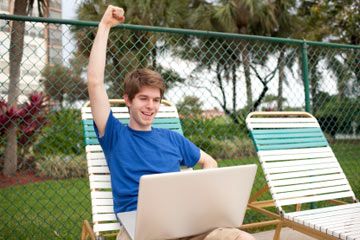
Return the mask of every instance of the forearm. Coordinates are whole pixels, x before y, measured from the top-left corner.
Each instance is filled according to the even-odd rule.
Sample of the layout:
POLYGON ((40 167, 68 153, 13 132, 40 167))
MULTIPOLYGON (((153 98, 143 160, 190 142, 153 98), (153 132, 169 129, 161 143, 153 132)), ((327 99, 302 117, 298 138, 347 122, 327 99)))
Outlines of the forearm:
POLYGON ((89 91, 91 91, 91 88, 100 86, 104 84, 104 76, 106 60, 106 52, 108 37, 109 37, 110 27, 100 23, 98 29, 90 54, 88 69, 88 83, 89 91))
POLYGON ((217 162, 211 156, 205 152, 201 150, 200 151, 200 158, 198 162, 203 169, 210 168, 217 168, 218 166, 217 162))

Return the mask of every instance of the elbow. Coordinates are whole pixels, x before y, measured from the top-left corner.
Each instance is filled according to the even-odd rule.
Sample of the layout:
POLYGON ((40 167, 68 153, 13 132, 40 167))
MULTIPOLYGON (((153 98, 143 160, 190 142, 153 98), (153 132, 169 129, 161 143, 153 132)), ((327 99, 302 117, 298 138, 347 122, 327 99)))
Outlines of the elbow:
POLYGON ((90 72, 88 72, 87 79, 87 84, 89 89, 91 88, 95 88, 102 85, 102 82, 98 80, 98 79, 95 74, 94 74, 90 72))

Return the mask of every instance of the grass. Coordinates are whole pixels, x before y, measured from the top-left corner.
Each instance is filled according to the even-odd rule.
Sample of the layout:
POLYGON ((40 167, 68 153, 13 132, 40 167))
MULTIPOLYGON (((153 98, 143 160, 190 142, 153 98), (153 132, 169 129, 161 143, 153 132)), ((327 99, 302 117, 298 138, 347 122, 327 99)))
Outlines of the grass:
MULTIPOLYGON (((80 235, 82 221, 85 219, 91 219, 91 211, 89 187, 87 179, 70 179, 68 180, 50 181, 6 188, 0 190, 0 239, 78 239, 80 235)), ((348 178, 352 186, 356 196, 360 197, 360 183, 358 174, 360 171, 360 150, 359 143, 345 142, 336 142, 332 147, 348 178)), ((254 163, 258 164, 257 158, 253 157, 236 160, 223 160, 219 162, 220 167, 254 163)), ((245 223, 257 221, 265 219, 265 217, 253 211, 248 211, 245 219, 245 223)), ((265 183, 261 168, 259 166, 253 191, 260 189, 265 183)), ((266 194, 262 199, 270 199, 270 195, 266 194)))
POLYGON ((49 181, 21 186, 12 187, 0 190, 0 201, 1 205, 0 216, 0 239, 72 239, 79 238, 80 234, 82 221, 91 217, 90 210, 91 209, 89 197, 90 195, 87 179, 70 179, 72 180, 49 181))

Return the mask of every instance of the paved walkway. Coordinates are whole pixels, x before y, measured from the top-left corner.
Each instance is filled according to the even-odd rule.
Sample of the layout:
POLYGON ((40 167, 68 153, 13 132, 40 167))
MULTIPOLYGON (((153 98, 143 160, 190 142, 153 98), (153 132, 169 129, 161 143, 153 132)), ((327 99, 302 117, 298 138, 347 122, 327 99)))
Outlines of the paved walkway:
MULTIPOLYGON (((281 233, 280 240, 316 240, 313 238, 308 236, 301 233, 297 231, 295 231, 289 228, 282 228, 281 233)), ((266 231, 252 234, 256 239, 257 240, 272 240, 274 235, 275 230, 270 230, 272 231, 266 231)))

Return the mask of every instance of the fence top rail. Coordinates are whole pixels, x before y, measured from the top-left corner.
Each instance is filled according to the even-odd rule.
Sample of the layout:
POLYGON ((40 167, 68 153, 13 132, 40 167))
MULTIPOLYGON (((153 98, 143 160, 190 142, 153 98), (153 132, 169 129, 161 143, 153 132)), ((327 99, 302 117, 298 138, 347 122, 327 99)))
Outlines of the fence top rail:
MULTIPOLYGON (((227 38, 247 40, 256 41, 263 41, 279 43, 284 43, 294 45, 299 45, 304 47, 309 46, 317 46, 335 48, 360 49, 359 45, 342 44, 321 42, 303 40, 286 38, 279 38, 263 36, 249 35, 230 33, 186 29, 174 28, 160 27, 140 25, 125 24, 121 24, 115 27, 121 29, 155 32, 171 33, 189 35, 208 37, 227 38)), ((35 17, 15 15, 4 14, 0 14, 0 19, 5 20, 36 22, 57 24, 78 26, 81 27, 97 27, 99 22, 95 21, 72 20, 66 19, 47 18, 41 17, 35 17)))

